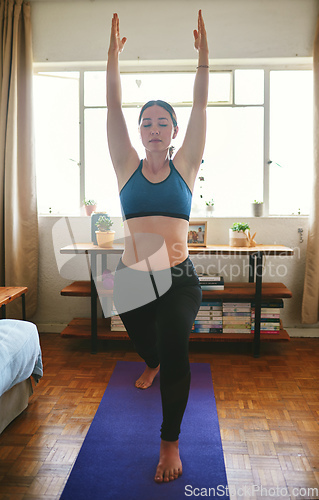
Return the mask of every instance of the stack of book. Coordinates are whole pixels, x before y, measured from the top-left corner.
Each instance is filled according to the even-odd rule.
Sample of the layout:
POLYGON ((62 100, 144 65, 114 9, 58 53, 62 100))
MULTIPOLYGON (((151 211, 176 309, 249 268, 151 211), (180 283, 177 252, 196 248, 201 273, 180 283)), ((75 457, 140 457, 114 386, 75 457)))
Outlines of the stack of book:
MULTIPOLYGON (((262 302, 261 307, 260 334, 278 334, 281 328, 280 325, 280 312, 283 307, 283 299, 278 299, 280 300, 275 300, 266 302, 262 302)), ((255 304, 252 302, 251 319, 252 319, 251 328, 253 334, 255 330, 255 304)))
POLYGON ((199 275, 200 285, 202 289, 203 290, 224 290, 224 280, 222 276, 212 276, 201 274, 203 275, 199 275))
POLYGON ((223 333, 251 334, 251 302, 223 302, 223 333))
POLYGON ((222 300, 216 301, 204 301, 202 302, 193 326, 192 331, 196 333, 223 333, 222 310, 222 300))
POLYGON ((111 331, 126 331, 126 329, 123 323, 116 310, 114 303, 113 303, 112 307, 111 316, 111 325, 110 327, 111 331))

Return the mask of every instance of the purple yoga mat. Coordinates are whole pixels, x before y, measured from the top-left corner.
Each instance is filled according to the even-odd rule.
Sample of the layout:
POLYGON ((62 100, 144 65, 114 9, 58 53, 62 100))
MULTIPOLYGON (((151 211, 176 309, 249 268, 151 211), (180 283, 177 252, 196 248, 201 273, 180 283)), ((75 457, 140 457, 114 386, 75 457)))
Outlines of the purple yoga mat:
POLYGON ((162 414, 159 384, 159 375, 157 375, 151 388, 144 390, 135 388, 134 383, 146 366, 140 362, 118 361, 63 492, 60 500, 177 500, 191 497, 229 498, 226 475, 210 367, 209 363, 191 363, 191 390, 181 429, 180 442, 180 454, 183 466, 183 475, 173 482, 157 484, 154 480, 155 471, 158 462, 162 414))

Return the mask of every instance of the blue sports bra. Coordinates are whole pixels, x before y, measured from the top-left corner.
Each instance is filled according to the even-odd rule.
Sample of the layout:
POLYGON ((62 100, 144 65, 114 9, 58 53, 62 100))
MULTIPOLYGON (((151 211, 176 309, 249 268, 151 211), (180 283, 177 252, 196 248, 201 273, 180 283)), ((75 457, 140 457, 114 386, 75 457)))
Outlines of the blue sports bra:
POLYGON ((154 183, 145 178, 142 172, 143 160, 141 160, 140 164, 120 191, 120 197, 123 219, 128 219, 155 215, 189 220, 192 198, 192 193, 184 180, 175 167, 170 159, 170 172, 167 178, 160 182, 154 183))

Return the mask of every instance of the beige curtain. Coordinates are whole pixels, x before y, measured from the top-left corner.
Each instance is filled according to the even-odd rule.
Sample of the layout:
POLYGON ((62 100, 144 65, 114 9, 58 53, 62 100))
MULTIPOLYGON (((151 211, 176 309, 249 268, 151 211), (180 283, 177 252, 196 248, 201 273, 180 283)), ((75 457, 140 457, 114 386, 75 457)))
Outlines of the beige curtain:
MULTIPOLYGON (((35 313, 37 300, 38 262, 38 226, 36 196, 35 171, 33 148, 32 89, 32 41, 30 11, 30 5, 22 0, 0 0, 0 286, 27 286, 26 307, 28 319, 35 313)), ((8 311, 11 317, 21 317, 21 304, 16 301, 8 311)))
POLYGON ((314 44, 313 62, 314 84, 314 165, 313 196, 311 213, 309 219, 309 229, 307 246, 306 267, 302 308, 302 323, 315 324, 319 318, 319 17, 317 21, 317 26, 314 44))

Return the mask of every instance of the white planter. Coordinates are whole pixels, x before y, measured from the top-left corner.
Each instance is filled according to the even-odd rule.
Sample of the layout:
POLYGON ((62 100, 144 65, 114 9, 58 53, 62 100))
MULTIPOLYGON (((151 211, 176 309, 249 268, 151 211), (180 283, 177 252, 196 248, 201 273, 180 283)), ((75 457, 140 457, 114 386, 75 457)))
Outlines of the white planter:
POLYGON ((262 216, 263 214, 263 203, 252 203, 252 210, 253 216, 258 217, 262 216))
POLYGON ((109 231, 95 231, 95 232, 97 239, 97 243, 99 247, 104 248, 112 248, 114 239, 115 231, 109 231))
POLYGON ((243 232, 244 231, 234 231, 231 229, 229 229, 229 245, 235 247, 248 247, 249 245, 249 240, 248 236, 247 231, 243 232))
POLYGON ((215 206, 206 206, 206 213, 207 217, 211 217, 213 215, 214 207, 215 206))

